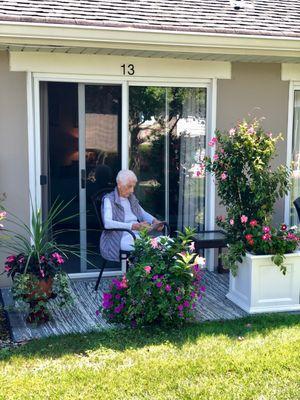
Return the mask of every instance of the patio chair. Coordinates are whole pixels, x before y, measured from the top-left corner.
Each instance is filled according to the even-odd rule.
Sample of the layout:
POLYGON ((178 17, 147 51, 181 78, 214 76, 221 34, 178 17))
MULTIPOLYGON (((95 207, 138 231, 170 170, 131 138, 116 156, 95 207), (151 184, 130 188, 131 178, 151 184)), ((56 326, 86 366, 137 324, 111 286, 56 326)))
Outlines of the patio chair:
POLYGON ((300 197, 298 197, 293 203, 296 209, 299 221, 300 221, 300 197))
MULTIPOLYGON (((98 222, 100 232, 107 231, 115 231, 128 232, 133 238, 135 241, 136 236, 132 230, 126 229, 109 229, 105 228, 104 223, 102 217, 101 208, 103 197, 113 189, 111 188, 107 188, 99 191, 93 195, 91 197, 95 212, 98 222)), ((127 272, 128 266, 128 258, 131 253, 131 251, 120 250, 119 259, 121 266, 122 272, 127 272)), ((108 260, 103 258, 103 262, 100 268, 99 275, 95 287, 95 291, 97 291, 102 277, 103 272, 108 260)), ((164 221, 165 230, 168 235, 170 231, 169 225, 164 221)))

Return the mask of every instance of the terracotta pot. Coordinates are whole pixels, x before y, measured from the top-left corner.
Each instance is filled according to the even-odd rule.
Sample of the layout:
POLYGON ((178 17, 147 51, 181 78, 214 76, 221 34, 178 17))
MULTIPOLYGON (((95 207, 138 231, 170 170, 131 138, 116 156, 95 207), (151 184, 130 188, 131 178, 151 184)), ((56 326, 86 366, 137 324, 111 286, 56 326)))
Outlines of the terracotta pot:
POLYGON ((29 304, 29 313, 26 319, 27 323, 38 323, 47 322, 49 319, 49 314, 46 307, 46 303, 50 299, 55 297, 52 291, 53 287, 53 278, 49 278, 46 280, 40 280, 36 282, 30 284, 29 291, 32 290, 28 294, 24 296, 26 300, 29 304), (45 305, 44 307, 41 303, 42 301, 45 305))

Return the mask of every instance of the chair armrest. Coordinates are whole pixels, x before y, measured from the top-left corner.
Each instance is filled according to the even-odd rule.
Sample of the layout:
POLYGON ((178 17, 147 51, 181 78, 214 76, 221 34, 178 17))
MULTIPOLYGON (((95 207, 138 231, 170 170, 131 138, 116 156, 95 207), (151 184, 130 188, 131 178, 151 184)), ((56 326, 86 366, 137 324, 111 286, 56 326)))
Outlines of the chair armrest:
POLYGON ((165 221, 162 221, 163 224, 167 232, 167 235, 171 234, 170 233, 170 228, 169 224, 165 221))
POLYGON ((114 229, 116 228, 107 229, 109 228, 104 228, 103 231, 118 231, 125 232, 129 233, 132 237, 134 241, 136 238, 136 236, 133 231, 128 229, 122 228, 114 229))

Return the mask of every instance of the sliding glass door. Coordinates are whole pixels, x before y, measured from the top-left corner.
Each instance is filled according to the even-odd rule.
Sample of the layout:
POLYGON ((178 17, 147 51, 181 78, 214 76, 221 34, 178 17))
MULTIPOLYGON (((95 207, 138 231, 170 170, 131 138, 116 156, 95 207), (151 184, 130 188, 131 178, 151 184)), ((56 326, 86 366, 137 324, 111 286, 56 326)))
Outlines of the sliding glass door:
POLYGON ((129 166, 137 175, 139 182, 137 190, 137 195, 145 209, 158 218, 166 220, 170 223, 172 231, 181 230, 186 226, 190 226, 199 231, 205 228, 205 177, 194 178, 191 172, 193 165, 203 157, 205 153, 207 109, 206 105, 207 99, 206 88, 161 87, 147 86, 131 86, 129 90, 129 129, 130 135, 129 166))
POLYGON ((78 246, 82 257, 81 261, 77 256, 70 257, 65 266, 66 271, 70 273, 85 272, 100 267, 101 259, 99 252, 99 227, 91 199, 92 195, 103 188, 113 188, 116 175, 121 167, 121 129, 122 89, 121 85, 92 85, 58 82, 42 82, 40 86, 41 124, 41 164, 42 172, 41 179, 43 212, 45 216, 57 198, 70 203, 61 216, 62 218, 74 215, 72 219, 65 221, 55 228, 65 231, 60 236, 60 242, 78 246))

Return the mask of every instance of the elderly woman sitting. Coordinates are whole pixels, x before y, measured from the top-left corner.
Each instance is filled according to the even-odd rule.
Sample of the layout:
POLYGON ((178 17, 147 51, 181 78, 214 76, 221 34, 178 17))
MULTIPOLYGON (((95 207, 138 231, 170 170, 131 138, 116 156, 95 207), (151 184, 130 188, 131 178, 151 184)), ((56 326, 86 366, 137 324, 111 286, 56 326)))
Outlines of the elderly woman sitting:
MULTIPOLYGON (((155 218, 144 210, 139 204, 138 200, 133 193, 137 182, 137 177, 131 170, 121 170, 116 177, 117 186, 114 191, 105 196, 102 203, 102 214, 104 225, 106 229, 118 229, 123 228, 133 230, 136 236, 139 237, 139 231, 145 228, 150 228, 154 223, 160 232, 163 228, 163 223, 155 218)), ((119 261, 119 250, 131 251, 134 245, 133 237, 127 232, 113 231, 104 231, 101 236, 100 243, 100 252, 104 258, 113 261, 119 261)))

